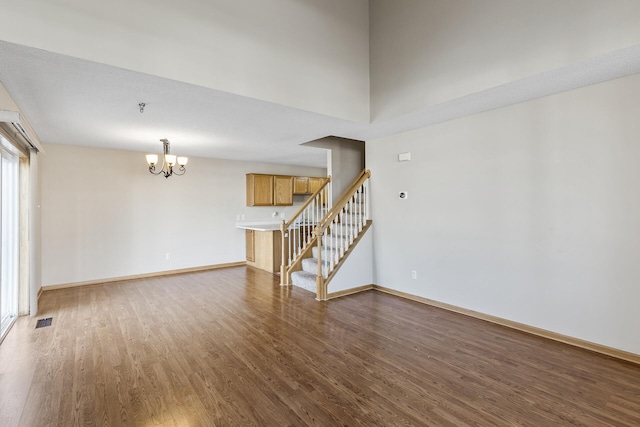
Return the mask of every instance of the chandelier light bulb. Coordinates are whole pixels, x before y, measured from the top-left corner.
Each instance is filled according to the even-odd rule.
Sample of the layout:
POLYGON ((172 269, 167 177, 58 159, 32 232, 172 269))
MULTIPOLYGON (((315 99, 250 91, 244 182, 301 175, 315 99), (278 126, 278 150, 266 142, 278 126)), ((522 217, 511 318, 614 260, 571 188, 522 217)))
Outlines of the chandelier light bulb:
POLYGON ((157 164, 158 159, 158 155, 154 154, 147 154, 146 157, 147 162, 149 165, 150 166, 155 166, 155 164, 157 164))

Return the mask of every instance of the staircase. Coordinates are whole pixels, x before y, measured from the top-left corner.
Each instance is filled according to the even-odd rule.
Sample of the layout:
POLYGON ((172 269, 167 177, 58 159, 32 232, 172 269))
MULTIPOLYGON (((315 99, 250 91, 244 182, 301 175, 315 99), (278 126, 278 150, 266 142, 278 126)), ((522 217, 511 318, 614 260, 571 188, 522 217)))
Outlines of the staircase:
MULTIPOLYGON (((291 281, 293 285, 306 289, 315 293, 317 277, 319 269, 319 258, 323 259, 321 272, 323 277, 328 277, 330 269, 330 263, 328 260, 340 258, 341 249, 343 254, 348 247, 354 242, 351 239, 359 234, 358 224, 352 225, 345 222, 339 222, 339 226, 330 228, 329 233, 322 236, 322 250, 320 258, 318 255, 321 251, 316 244, 312 248, 312 258, 303 258, 301 263, 302 269, 291 273, 291 281)), ((356 216, 358 222, 362 220, 361 214, 353 212, 356 216)), ((360 206, 358 211, 364 211, 364 206, 360 206)), ((345 213, 351 213, 348 209, 345 213)), ((351 221, 347 219, 344 221, 351 221)))
MULTIPOLYGON (((308 237, 306 241, 302 237, 302 245, 296 256, 291 257, 289 253, 285 254, 291 246, 291 240, 301 240, 299 236, 307 234, 295 228, 288 227, 283 223, 283 262, 281 273, 283 286, 291 284, 316 293, 316 300, 327 300, 327 285, 338 270, 362 235, 372 223, 368 218, 368 180, 370 176, 370 171, 364 169, 353 182, 332 208, 328 209, 323 217, 317 221, 312 233, 308 233, 308 237)), ((297 245, 293 245, 294 253, 297 245)), ((296 223, 293 218, 290 223, 296 223)))

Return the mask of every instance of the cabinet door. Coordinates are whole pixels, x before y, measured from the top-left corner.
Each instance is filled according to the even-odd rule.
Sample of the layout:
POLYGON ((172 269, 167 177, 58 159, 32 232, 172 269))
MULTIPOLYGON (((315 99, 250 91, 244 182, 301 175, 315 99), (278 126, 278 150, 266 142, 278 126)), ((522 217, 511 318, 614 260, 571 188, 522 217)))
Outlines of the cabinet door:
POLYGON ((293 177, 289 176, 274 176, 274 184, 275 192, 274 190, 275 205, 279 206, 286 205, 293 205, 293 177))
POLYGON ((255 262, 255 249, 254 230, 246 230, 246 260, 251 262, 255 262))
MULTIPOLYGON (((316 192, 319 188, 321 188, 325 180, 325 178, 310 177, 309 180, 309 193, 312 194, 316 192)), ((325 186, 325 188, 320 195, 320 198, 322 205, 326 205, 327 197, 327 189, 325 186)))
POLYGON ((312 178, 308 178, 309 186, 309 193, 312 194, 319 189, 322 185, 325 179, 324 178, 310 177, 312 178))
POLYGON ((294 177, 293 188, 293 194, 296 195, 300 195, 309 194, 309 178, 307 177, 294 177))
POLYGON ((247 174, 246 191, 248 192, 246 196, 247 206, 270 206, 274 204, 274 180, 272 175, 247 174))

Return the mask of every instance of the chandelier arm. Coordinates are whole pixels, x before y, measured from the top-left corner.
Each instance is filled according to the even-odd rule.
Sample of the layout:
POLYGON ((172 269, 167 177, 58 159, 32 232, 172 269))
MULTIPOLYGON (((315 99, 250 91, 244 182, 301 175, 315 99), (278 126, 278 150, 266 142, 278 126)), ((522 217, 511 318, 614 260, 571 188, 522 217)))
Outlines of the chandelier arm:
POLYGON ((179 176, 184 175, 186 172, 186 167, 182 166, 177 169, 181 172, 176 172, 175 168, 173 171, 173 174, 179 176))
POLYGON ((149 172, 153 174, 154 175, 159 175, 164 172, 162 169, 157 172, 155 172, 155 166, 149 166, 149 172))
MULTIPOLYGON (((156 169, 156 165, 152 166, 149 166, 149 172, 155 175, 159 175, 162 173, 166 173, 165 168, 165 158, 163 154, 162 159, 162 167, 156 172, 152 171, 156 169)), ((167 177, 166 174, 165 177, 167 177)))

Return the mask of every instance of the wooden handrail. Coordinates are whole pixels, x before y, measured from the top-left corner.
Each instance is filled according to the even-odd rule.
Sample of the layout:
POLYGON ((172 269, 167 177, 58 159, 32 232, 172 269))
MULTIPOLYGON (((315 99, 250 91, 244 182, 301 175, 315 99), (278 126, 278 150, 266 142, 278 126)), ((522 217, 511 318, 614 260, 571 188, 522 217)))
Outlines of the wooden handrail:
POLYGON ((343 201, 346 199, 347 201, 351 197, 355 190, 357 188, 363 183, 363 178, 367 173, 369 177, 371 172, 367 169, 363 169, 358 175, 351 183, 332 207, 328 210, 327 215, 328 216, 332 214, 335 211, 339 212, 342 207, 347 203, 343 201))
POLYGON ((370 173, 370 171, 364 168, 353 180, 342 194, 335 204, 328 210, 327 215, 329 215, 335 210, 335 206, 339 205, 343 199, 347 198, 347 200, 350 196, 354 187, 361 179, 366 173, 370 173))
POLYGON ((315 232, 319 238, 329 225, 351 198, 355 192, 371 175, 370 170, 364 169, 352 183, 348 189, 344 192, 342 196, 327 213, 323 219, 323 221, 317 225, 315 232))
POLYGON ((328 184, 331 180, 331 176, 328 176, 324 181, 323 185, 311 195, 305 203, 297 210, 295 214, 291 216, 290 220, 284 223, 284 229, 288 229, 290 225, 294 223, 297 218, 307 207, 311 203, 321 191, 323 191, 328 184))

